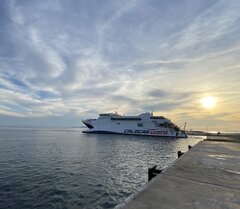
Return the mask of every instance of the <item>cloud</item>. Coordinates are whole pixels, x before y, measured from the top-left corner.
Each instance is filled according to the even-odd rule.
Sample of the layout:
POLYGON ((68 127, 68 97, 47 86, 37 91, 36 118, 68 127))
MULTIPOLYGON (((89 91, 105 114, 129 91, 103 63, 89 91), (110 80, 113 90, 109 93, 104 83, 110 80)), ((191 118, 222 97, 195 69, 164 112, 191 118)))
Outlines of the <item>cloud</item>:
POLYGON ((107 112, 118 109, 122 113, 136 114, 141 112, 154 110, 168 114, 175 115, 176 120, 188 119, 193 123, 202 118, 205 113, 199 103, 200 98, 208 94, 214 94, 219 97, 218 109, 214 112, 214 120, 222 120, 235 121, 237 117, 233 113, 239 112, 238 104, 240 100, 238 92, 240 75, 239 64, 240 39, 238 35, 240 31, 239 16, 240 3, 236 1, 192 1, 188 0, 168 2, 164 1, 105 1, 100 4, 96 1, 18 1, 10 0, 1 2, 0 9, 0 114, 5 117, 11 116, 10 121, 15 117, 39 119, 53 117, 70 117, 69 121, 77 121, 73 118, 93 116, 102 111, 107 112), (220 107, 224 109, 231 109, 227 117, 221 115, 220 107))
POLYGON ((159 90, 154 90, 149 92, 149 96, 156 98, 163 98, 167 96, 168 94, 168 92, 158 89, 159 90))

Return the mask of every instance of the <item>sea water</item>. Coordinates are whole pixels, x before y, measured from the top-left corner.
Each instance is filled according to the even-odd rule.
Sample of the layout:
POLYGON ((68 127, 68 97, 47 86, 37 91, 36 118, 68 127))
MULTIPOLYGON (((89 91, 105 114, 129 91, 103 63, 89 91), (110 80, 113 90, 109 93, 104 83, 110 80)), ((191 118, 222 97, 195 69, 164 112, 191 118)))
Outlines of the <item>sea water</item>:
POLYGON ((55 208, 59 209, 64 208, 84 208, 88 209, 99 208, 112 208, 123 201, 130 195, 138 191, 148 181, 147 168, 156 164, 163 168, 169 166, 177 157, 177 150, 186 151, 189 144, 193 145, 203 139, 203 137, 190 136, 184 139, 178 139, 124 135, 102 134, 84 134, 81 128, 63 129, 12 128, 0 128, 0 209, 9 208, 15 209, 22 208, 55 208))

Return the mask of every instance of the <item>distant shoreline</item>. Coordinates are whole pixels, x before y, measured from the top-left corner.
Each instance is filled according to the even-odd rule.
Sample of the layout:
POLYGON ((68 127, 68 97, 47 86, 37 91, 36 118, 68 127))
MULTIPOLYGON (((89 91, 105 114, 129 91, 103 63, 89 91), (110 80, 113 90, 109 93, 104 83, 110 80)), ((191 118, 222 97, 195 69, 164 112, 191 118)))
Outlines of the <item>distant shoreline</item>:
MULTIPOLYGON (((210 131, 208 132, 199 130, 192 130, 190 131, 186 131, 187 136, 188 135, 205 136, 236 136, 240 136, 240 132, 228 131, 210 131)), ((78 129, 87 128, 84 126, 78 126, 60 127, 53 127, 41 126, 43 127, 37 126, 11 126, 5 125, 7 126, 0 126, 0 129, 8 128, 15 129, 13 128, 20 129, 78 129)))
POLYGON ((220 132, 221 131, 217 132, 218 131, 213 132, 199 131, 186 131, 187 135, 191 135, 204 136, 240 136, 240 132, 228 132, 226 131, 220 132))

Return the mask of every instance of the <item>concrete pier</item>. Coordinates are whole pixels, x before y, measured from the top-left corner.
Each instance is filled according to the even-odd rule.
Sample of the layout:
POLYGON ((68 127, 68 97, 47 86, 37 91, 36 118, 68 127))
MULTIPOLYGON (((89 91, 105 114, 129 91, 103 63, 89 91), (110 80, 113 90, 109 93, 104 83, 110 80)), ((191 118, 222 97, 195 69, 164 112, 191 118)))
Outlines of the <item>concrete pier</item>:
POLYGON ((173 165, 163 171, 154 178, 147 184, 145 189, 123 206, 123 204, 116 208, 133 209, 189 209, 195 208, 200 209, 212 208, 217 209, 227 209, 231 208, 236 209, 240 209, 240 141, 238 137, 234 138, 228 137, 211 137, 210 138, 197 144, 175 161, 173 165))

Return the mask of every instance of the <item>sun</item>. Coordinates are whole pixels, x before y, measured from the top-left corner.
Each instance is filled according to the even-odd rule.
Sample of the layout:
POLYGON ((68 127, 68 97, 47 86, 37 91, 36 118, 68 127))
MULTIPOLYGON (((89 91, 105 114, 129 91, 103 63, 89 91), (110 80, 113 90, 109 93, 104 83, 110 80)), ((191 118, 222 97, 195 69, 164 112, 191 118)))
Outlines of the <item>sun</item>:
POLYGON ((209 96, 207 97, 205 97, 201 99, 201 104, 202 102, 203 107, 210 109, 211 109, 215 108, 217 99, 215 97, 209 96))

